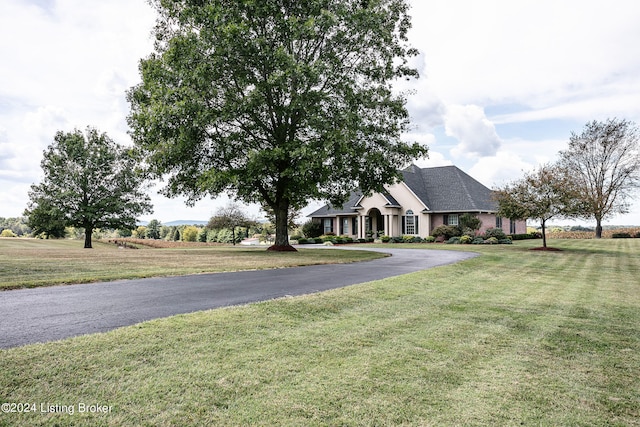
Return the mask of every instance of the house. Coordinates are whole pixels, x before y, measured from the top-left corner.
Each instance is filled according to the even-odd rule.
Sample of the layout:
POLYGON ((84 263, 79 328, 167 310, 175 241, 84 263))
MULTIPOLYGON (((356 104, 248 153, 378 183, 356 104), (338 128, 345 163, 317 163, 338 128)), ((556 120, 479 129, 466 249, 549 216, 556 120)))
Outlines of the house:
POLYGON ((469 213, 476 215, 482 222, 480 234, 490 228, 502 228, 506 234, 526 234, 526 221, 496 217, 497 205, 492 199, 492 191, 457 167, 453 166, 422 168, 413 165, 402 171, 403 182, 385 186, 386 192, 373 194, 366 196, 358 191, 353 192, 346 203, 341 207, 326 205, 309 215, 313 221, 320 223, 324 232, 356 238, 387 235, 392 236, 413 235, 423 237, 430 235, 433 229, 442 225, 458 225, 460 214, 469 213))

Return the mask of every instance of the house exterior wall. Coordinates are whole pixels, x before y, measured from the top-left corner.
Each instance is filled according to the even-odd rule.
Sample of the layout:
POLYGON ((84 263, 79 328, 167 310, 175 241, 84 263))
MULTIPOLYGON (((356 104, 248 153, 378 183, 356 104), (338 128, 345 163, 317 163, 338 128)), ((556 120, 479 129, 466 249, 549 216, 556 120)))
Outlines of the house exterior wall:
POLYGON ((367 237, 364 228, 366 218, 373 209, 378 209, 382 216, 382 225, 376 223, 375 225, 379 235, 400 236, 403 234, 402 225, 402 219, 410 209, 415 214, 413 215, 418 217, 418 232, 416 235, 424 238, 428 236, 431 230, 431 226, 430 215, 421 212, 425 209, 425 205, 402 183, 398 183, 391 186, 387 187, 388 193, 400 204, 401 208, 385 206, 390 202, 381 194, 375 193, 368 197, 363 198, 360 202, 361 209, 359 219, 362 229, 360 233, 357 237, 362 238, 367 237))
MULTIPOLYGON (((363 199, 361 203, 363 207, 357 217, 351 215, 339 215, 335 217, 323 218, 316 218, 320 221, 324 234, 325 228, 325 221, 330 221, 332 232, 338 235, 349 236, 353 238, 367 238, 365 227, 367 214, 374 208, 381 211, 383 223, 376 226, 381 233, 391 236, 402 236, 402 216, 410 209, 397 208, 380 207, 388 202, 382 195, 373 195, 372 197, 363 199), (343 232, 343 219, 348 219, 348 233, 343 232), (353 219, 357 218, 355 225, 353 219)), ((433 229, 444 224, 444 214, 426 214, 411 208, 418 217, 418 231, 417 235, 423 238, 429 236, 433 229)), ((512 222, 507 218, 501 218, 502 230, 507 234, 526 234, 526 221, 519 220, 512 222)), ((497 227, 496 215, 489 213, 476 214, 482 223, 477 235, 484 234, 488 229, 497 227)), ((398 200, 393 193, 394 198, 398 200)))
MULTIPOLYGON (((507 218, 501 218, 501 227, 498 227, 499 224, 496 220, 496 215, 491 213, 482 213, 478 214, 474 213, 482 222, 481 226, 477 233, 479 235, 484 234, 489 228, 502 228, 505 234, 526 234, 526 221, 522 220, 514 221, 514 232, 512 232, 511 225, 511 220, 507 218)), ((432 218, 433 228, 444 225, 444 218, 445 214, 432 214, 432 218)), ((457 215, 461 215, 465 212, 462 212, 457 215)))

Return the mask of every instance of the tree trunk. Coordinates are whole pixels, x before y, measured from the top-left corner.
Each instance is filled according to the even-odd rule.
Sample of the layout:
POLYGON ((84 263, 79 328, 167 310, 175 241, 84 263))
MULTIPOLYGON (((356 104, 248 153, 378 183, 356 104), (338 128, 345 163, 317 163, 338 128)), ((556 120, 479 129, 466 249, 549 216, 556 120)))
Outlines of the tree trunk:
POLYGON ((84 248, 87 249, 87 248, 91 249, 92 247, 92 231, 93 231, 92 227, 85 227, 85 239, 84 248))
POLYGON ((546 236, 546 227, 545 225, 546 221, 544 220, 541 221, 542 229, 543 247, 545 248, 547 247, 546 236))
POLYGON ((276 226, 275 244, 268 248, 269 251, 297 251, 294 247, 289 244, 288 237, 288 214, 289 208, 288 204, 280 203, 276 209, 274 209, 276 226))
POLYGON ((602 227, 601 220, 600 218, 596 218, 597 226, 596 224, 595 234, 595 238, 600 239, 602 236, 602 227))

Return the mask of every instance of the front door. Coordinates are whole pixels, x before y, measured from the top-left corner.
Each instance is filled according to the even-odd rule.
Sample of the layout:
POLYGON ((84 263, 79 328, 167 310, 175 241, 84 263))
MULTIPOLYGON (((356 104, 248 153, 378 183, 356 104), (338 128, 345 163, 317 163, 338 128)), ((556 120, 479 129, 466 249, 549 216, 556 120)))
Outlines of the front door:
POLYGON ((381 213, 378 209, 374 208, 369 211, 369 215, 368 227, 367 232, 370 232, 373 237, 378 237, 384 234, 384 222, 383 217, 381 213))

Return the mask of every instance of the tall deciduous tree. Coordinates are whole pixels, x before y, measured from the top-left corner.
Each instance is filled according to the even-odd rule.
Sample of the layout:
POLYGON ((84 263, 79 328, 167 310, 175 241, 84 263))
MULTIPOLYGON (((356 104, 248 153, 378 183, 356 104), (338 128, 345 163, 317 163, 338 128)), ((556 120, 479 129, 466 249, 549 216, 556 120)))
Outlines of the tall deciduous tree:
POLYGON ((65 225, 85 228, 85 248, 92 248, 91 234, 95 228, 134 228, 137 216, 152 212, 149 197, 141 189, 142 182, 136 170, 136 162, 128 150, 115 143, 104 133, 100 134, 96 129, 88 127, 85 136, 79 129, 69 133, 57 132, 54 141, 44 152, 44 157, 41 163, 45 178, 39 185, 32 185, 29 193, 30 204, 25 213, 33 227, 37 228, 41 218, 63 221, 65 225), (44 209, 50 215, 41 215, 44 209))
POLYGON ((602 221, 611 215, 628 212, 629 202, 632 192, 640 186, 640 151, 638 127, 632 122, 625 120, 609 119, 604 122, 593 121, 586 124, 581 134, 572 133, 568 149, 560 153, 563 165, 576 179, 580 187, 580 195, 587 205, 583 218, 596 218, 596 238, 602 237, 602 221))
POLYGON ((556 217, 573 218, 579 215, 584 209, 578 195, 575 183, 570 176, 566 174, 563 168, 556 164, 542 166, 538 169, 526 175, 522 178, 495 191, 494 197, 498 204, 498 216, 516 219, 537 219, 541 222, 543 241, 543 247, 547 248, 546 235, 546 222, 550 219, 556 217))
POLYGON ((216 230, 225 229, 230 229, 232 232, 232 242, 235 246, 236 240, 235 231, 236 227, 244 227, 248 228, 256 224, 257 222, 246 214, 243 208, 238 203, 231 202, 223 207, 221 207, 217 210, 215 215, 209 221, 207 225, 207 229, 212 229, 216 230))
POLYGON ((150 0, 158 12, 155 52, 139 64, 143 83, 129 90, 128 97, 132 109, 129 120, 134 140, 146 157, 152 177, 169 176, 164 192, 168 196, 185 195, 190 204, 205 196, 227 192, 247 203, 256 202, 271 207, 276 217, 276 243, 271 249, 293 249, 288 244, 287 218, 290 208, 299 209, 310 199, 326 199, 335 204, 343 203, 351 189, 358 187, 365 191, 383 191, 383 185, 400 179, 398 169, 415 158, 426 155, 427 149, 418 144, 403 142, 399 137, 409 124, 405 96, 394 93, 392 85, 396 79, 417 77, 417 71, 407 66, 407 59, 418 53, 408 45, 406 34, 411 24, 406 0, 179 0, 150 0))
POLYGON ((162 225, 159 220, 155 219, 152 219, 147 225, 146 229, 145 234, 148 239, 160 239, 160 230, 162 225))

